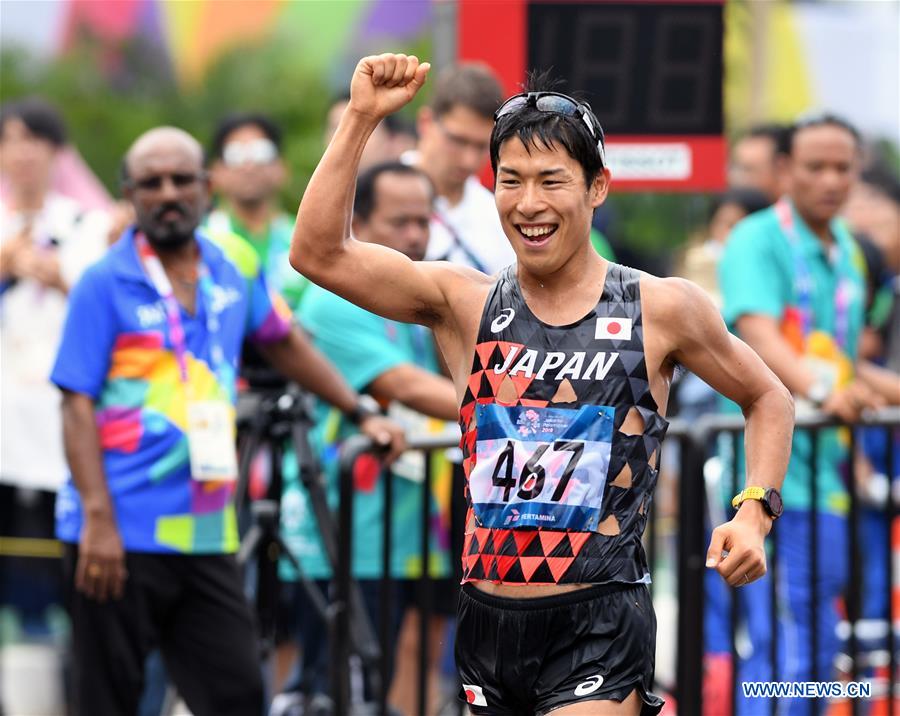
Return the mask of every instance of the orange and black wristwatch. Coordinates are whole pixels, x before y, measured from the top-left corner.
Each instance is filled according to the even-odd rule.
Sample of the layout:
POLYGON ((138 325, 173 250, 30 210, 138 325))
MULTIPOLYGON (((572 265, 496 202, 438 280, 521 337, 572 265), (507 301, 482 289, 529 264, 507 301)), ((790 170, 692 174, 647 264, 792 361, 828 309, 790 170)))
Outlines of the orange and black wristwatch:
POLYGON ((763 507, 773 520, 781 516, 783 509, 783 501, 777 489, 773 488, 765 488, 756 486, 746 488, 736 495, 732 501, 732 507, 736 509, 746 500, 757 500, 762 503, 763 507))

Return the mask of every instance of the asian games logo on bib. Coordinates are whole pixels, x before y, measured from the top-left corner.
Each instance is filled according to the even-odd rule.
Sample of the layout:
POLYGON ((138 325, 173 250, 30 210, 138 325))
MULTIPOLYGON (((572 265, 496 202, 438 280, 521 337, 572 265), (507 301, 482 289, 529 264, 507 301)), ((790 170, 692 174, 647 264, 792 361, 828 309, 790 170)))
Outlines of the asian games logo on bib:
POLYGON ((632 320, 628 318, 608 318, 598 317, 595 329, 595 339, 631 340, 632 320))
POLYGON ((490 326, 490 331, 493 333, 498 333, 507 327, 511 323, 515 316, 515 310, 511 308, 507 308, 502 310, 499 316, 496 317, 492 322, 490 326))

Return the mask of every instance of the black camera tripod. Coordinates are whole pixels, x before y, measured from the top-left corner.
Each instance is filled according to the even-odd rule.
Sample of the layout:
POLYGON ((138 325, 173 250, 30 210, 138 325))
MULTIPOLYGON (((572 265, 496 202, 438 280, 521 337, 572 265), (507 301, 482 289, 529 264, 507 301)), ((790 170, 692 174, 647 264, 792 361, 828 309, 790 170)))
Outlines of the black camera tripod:
MULTIPOLYGON (((238 419, 240 455, 239 481, 234 500, 240 511, 247 503, 250 468, 253 458, 263 446, 269 447, 271 458, 271 474, 265 498, 249 502, 250 526, 243 539, 238 555, 239 564, 246 567, 255 557, 256 577, 255 605, 260 633, 260 656, 264 663, 269 659, 274 648, 280 584, 278 573, 278 561, 284 556, 299 574, 299 583, 319 617, 329 626, 333 620, 333 611, 314 582, 303 575, 300 564, 280 535, 280 502, 283 485, 283 461, 288 440, 293 447, 298 465, 300 482, 307 492, 327 559, 334 571, 338 555, 337 527, 327 501, 324 482, 309 442, 309 432, 313 424, 308 397, 298 388, 289 386, 283 389, 250 392, 239 401, 238 419)), ((364 607, 361 594, 354 583, 350 596, 351 650, 361 663, 371 687, 377 694, 382 687, 379 674, 380 646, 364 607)))

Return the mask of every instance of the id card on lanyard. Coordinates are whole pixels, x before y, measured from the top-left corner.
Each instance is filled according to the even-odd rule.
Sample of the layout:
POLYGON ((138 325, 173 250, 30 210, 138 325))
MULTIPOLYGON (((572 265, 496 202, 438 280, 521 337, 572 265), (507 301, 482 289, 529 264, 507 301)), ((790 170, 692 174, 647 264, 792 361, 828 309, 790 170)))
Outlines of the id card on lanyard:
MULTIPOLYGON (((775 204, 775 210, 779 223, 790 244, 794 268, 794 289, 797 301, 796 315, 799 321, 799 338, 802 342, 804 362, 818 380, 826 381, 836 388, 851 379, 852 368, 846 356, 849 337, 850 309, 854 288, 850 279, 845 275, 839 276, 834 297, 834 325, 833 334, 814 328, 813 297, 814 281, 798 233, 790 203, 784 198, 775 204)), ((843 256, 839 261, 850 261, 849 257, 843 256)))
MULTIPOLYGON (((222 399, 205 399, 195 395, 189 376, 187 357, 186 337, 180 314, 181 310, 161 262, 145 237, 139 233, 135 238, 140 257, 154 286, 164 303, 170 339, 178 366, 181 386, 185 392, 186 414, 186 430, 192 479, 200 481, 234 481, 237 477, 237 469, 234 408, 229 401, 222 399)), ((211 275, 201 259, 198 271, 198 299, 205 303, 207 328, 213 372, 217 374, 225 359, 219 341, 219 321, 211 295, 211 275)))

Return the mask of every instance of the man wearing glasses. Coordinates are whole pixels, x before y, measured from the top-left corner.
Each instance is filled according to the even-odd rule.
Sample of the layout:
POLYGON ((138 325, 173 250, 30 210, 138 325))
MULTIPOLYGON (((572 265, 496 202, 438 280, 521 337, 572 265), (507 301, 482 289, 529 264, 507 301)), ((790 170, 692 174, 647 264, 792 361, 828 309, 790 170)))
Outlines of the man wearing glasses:
POLYGON ((515 255, 507 242, 494 208, 492 195, 480 182, 476 174, 485 166, 494 113, 502 99, 502 88, 491 70, 486 65, 470 63, 448 68, 438 76, 429 105, 419 111, 417 126, 420 138, 416 151, 404 154, 401 160, 415 165, 429 176, 436 189, 435 208, 431 225, 427 259, 448 261, 473 268, 490 275, 516 260, 515 255))
POLYGON ((422 323, 433 329, 458 393, 468 506, 456 653, 466 700, 473 714, 658 714, 663 702, 653 694, 655 620, 647 586, 650 576, 641 541, 656 477, 669 385, 677 363, 685 366, 743 407, 747 420, 748 485, 760 489, 745 495, 735 518, 714 531, 706 562, 734 586, 750 583, 766 573, 763 541, 779 511, 777 493, 788 461, 793 415, 791 395, 748 347, 730 335, 703 290, 681 279, 659 279, 607 261, 593 251, 589 240, 592 212, 605 200, 610 182, 600 125, 588 106, 558 93, 532 92, 511 98, 497 110, 489 148, 496 179, 495 208, 518 261, 495 277, 443 262, 413 262, 389 248, 353 241, 348 230, 357 163, 367 138, 380 119, 409 102, 424 83, 429 66, 413 57, 388 54, 361 59, 351 80, 351 102, 304 195, 295 227, 290 262, 310 279, 350 301, 393 320, 422 323))
POLYGON ((222 231, 237 233, 253 247, 260 259, 269 287, 285 299, 292 310, 296 310, 301 296, 308 282, 291 269, 287 259, 293 222, 293 218, 280 209, 278 197, 287 180, 288 172, 281 156, 282 133, 278 125, 268 116, 256 113, 232 114, 220 121, 214 133, 211 145, 211 176, 213 189, 221 199, 221 204, 207 217, 206 228, 213 233, 222 231))
POLYGON ((252 623, 234 558, 239 539, 232 500, 237 474, 234 438, 235 378, 243 339, 250 338, 280 372, 346 412, 368 434, 398 450, 402 448, 402 433, 363 406, 341 377, 290 321, 286 306, 270 294, 254 251, 233 233, 212 242, 196 230, 208 200, 208 180, 202 169, 202 151, 197 141, 180 129, 165 127, 148 131, 131 146, 123 165, 123 192, 134 208, 137 222, 72 289, 63 338, 50 379, 62 390, 64 439, 71 477, 57 495, 57 535, 65 544, 64 566, 73 626, 74 714, 135 714, 141 691, 145 658, 151 649, 160 648, 168 671, 193 714, 261 714, 262 689, 252 623))

